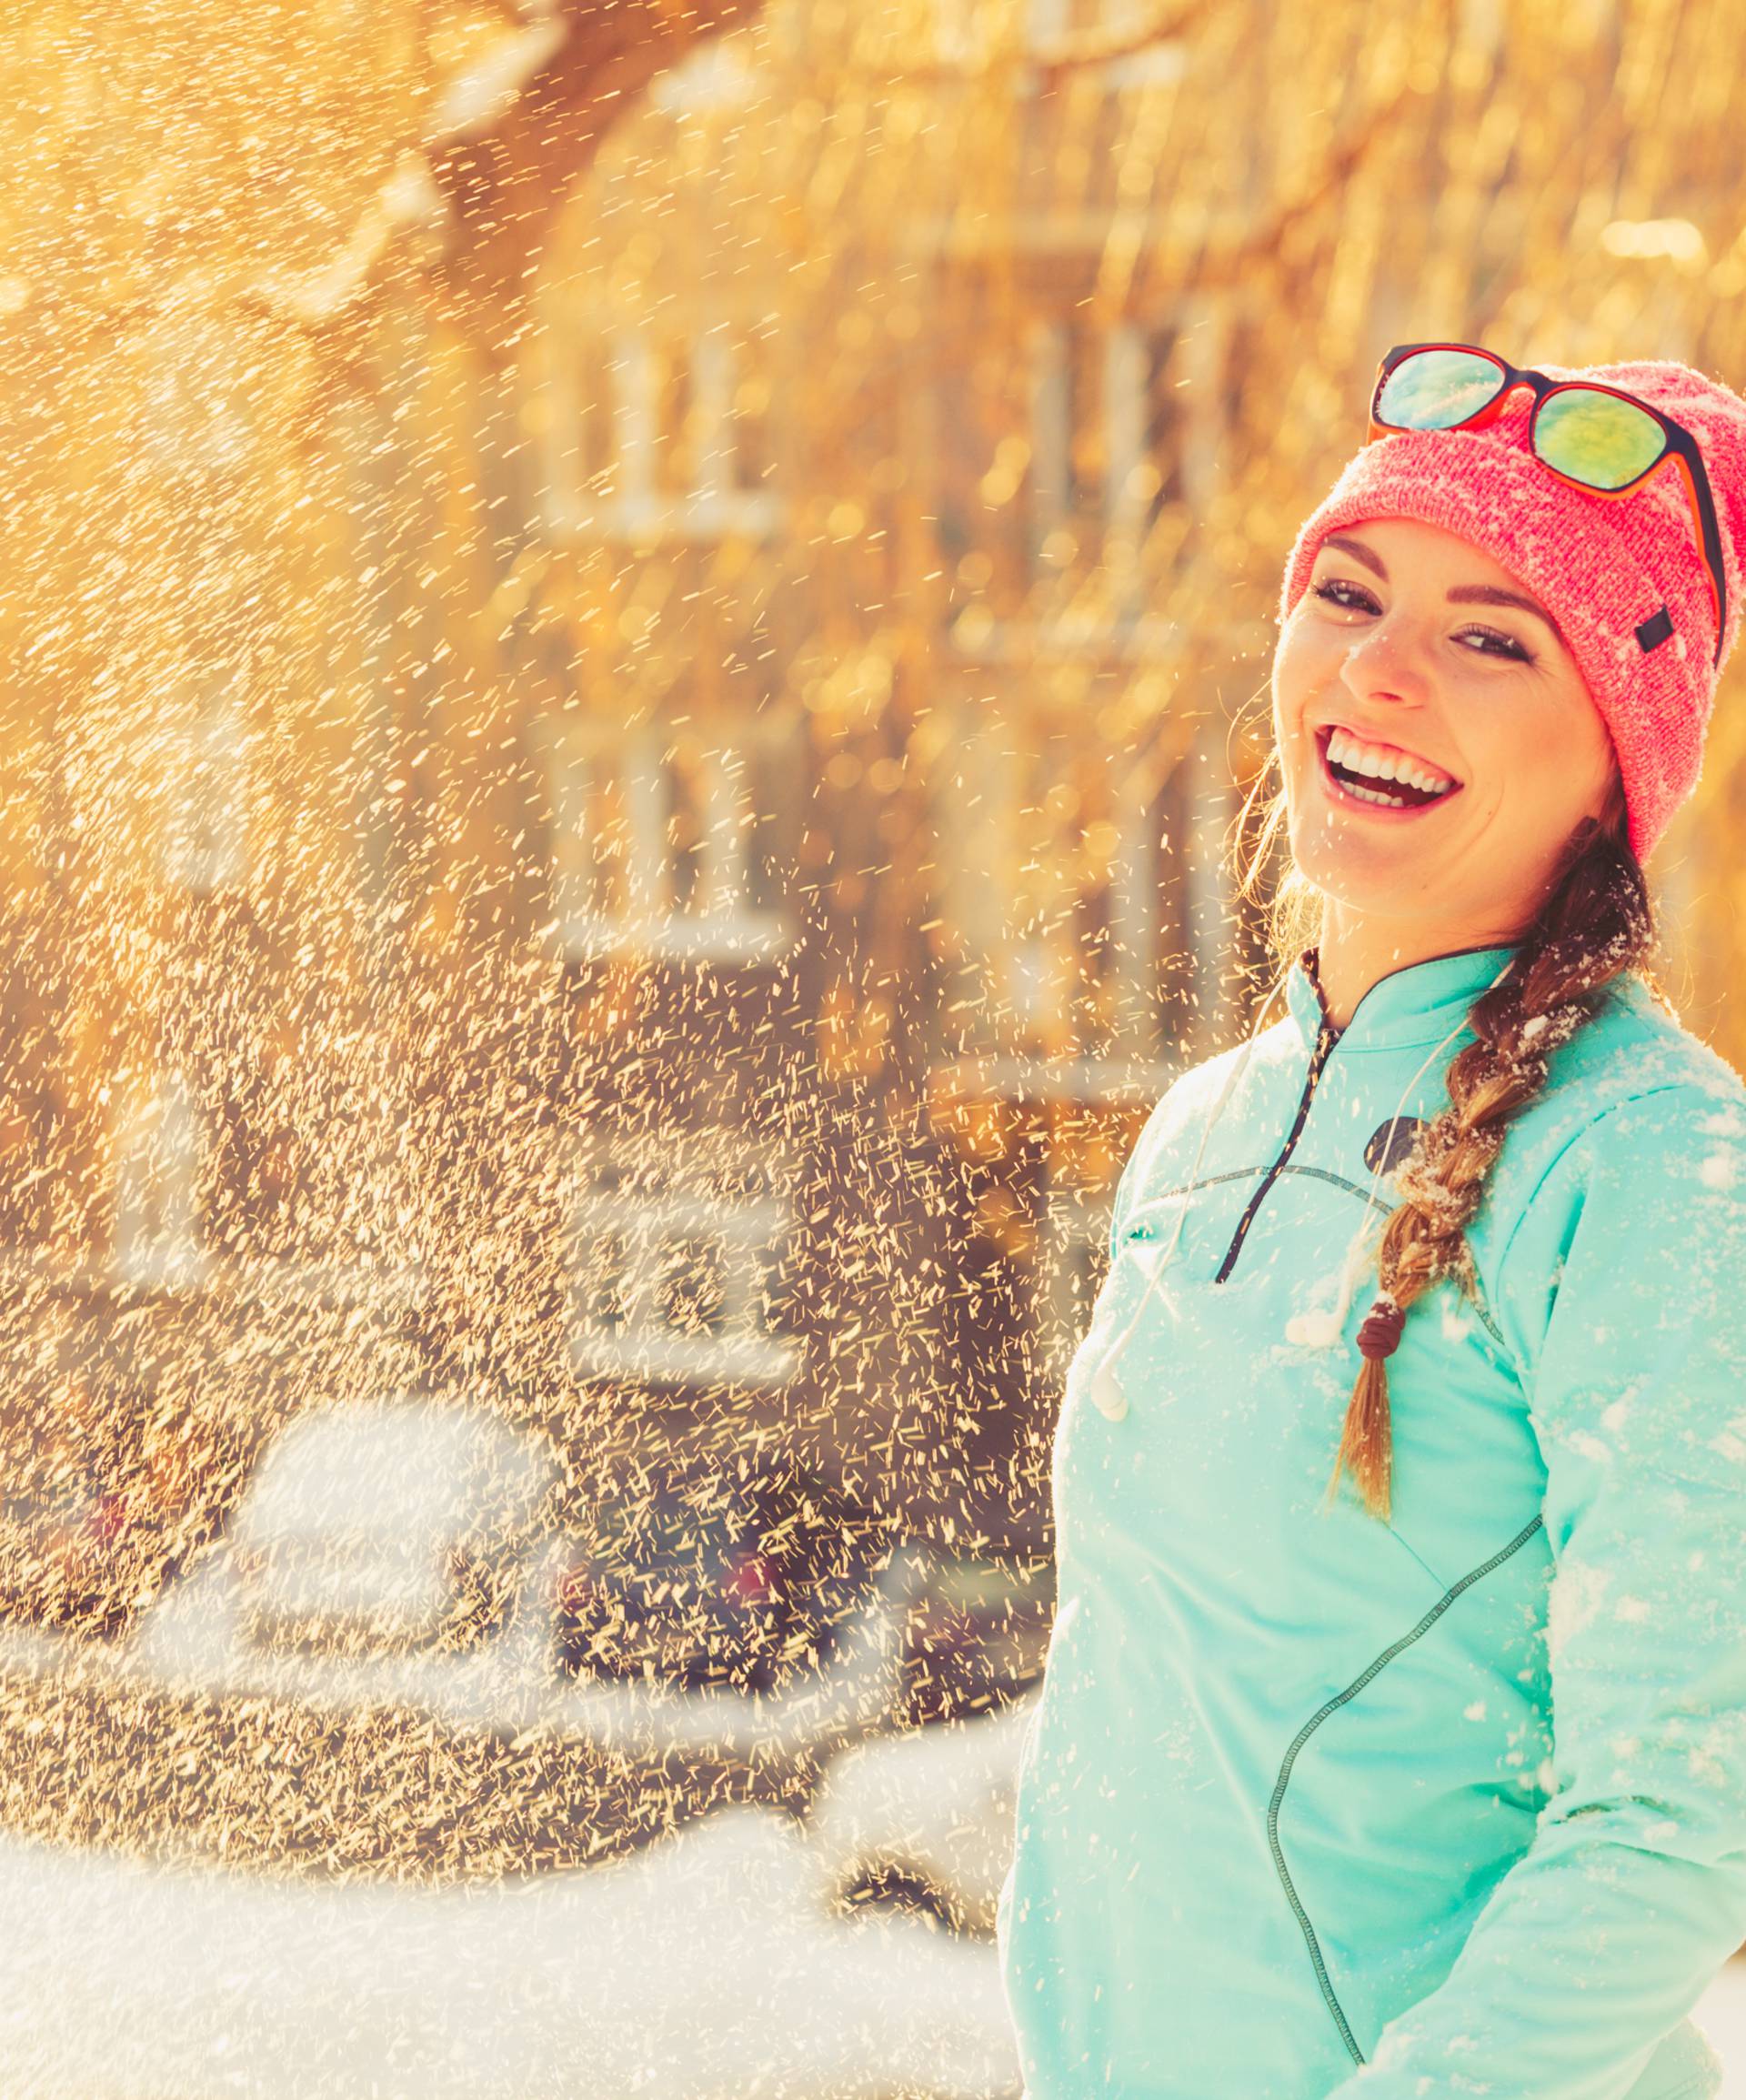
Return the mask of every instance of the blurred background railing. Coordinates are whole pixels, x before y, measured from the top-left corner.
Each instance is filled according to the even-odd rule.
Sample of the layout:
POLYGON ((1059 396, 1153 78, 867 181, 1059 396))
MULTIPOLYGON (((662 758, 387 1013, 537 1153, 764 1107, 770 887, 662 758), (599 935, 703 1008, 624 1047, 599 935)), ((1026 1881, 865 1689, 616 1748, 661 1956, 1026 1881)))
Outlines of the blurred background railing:
MULTIPOLYGON (((756 1930, 811 1905, 792 1960, 836 1975, 858 1914, 914 1928, 867 2010, 868 2047, 781 2059, 808 2090, 1009 2091, 988 1937, 1008 1751, 1049 1624, 1049 1447, 1062 1375, 1098 1281, 1114 1176, 1169 1077, 1241 1031, 1266 951, 1228 870, 1243 798, 1262 765, 1278 580, 1296 525, 1358 442, 1374 365, 1390 342, 1460 332, 1526 363, 1669 355, 1746 381, 1741 30, 1728 0, 1418 0, 1386 11, 1298 0, 316 0, 303 7, 45 0, 0 27, 3 809, 0 812, 0 1745, 16 1894, 98 1921, 163 1901, 163 1933, 298 1934, 286 1881, 442 1893, 644 1850, 720 1805, 808 1821, 756 1930), (172 1854, 245 1875, 233 1894, 125 1879, 172 1854), (899 2002, 937 2042, 965 2005, 958 2052, 901 2042, 899 2002)), ((1675 998, 1694 1027, 1741 1062, 1739 819, 1746 744, 1730 672, 1702 785, 1653 870, 1675 998)), ((0 1974, 0 2000, 45 2007, 36 2091, 108 2090, 68 2037, 125 2055, 119 1983, 0 1974)), ((115 2090, 213 2091, 198 2020, 145 2052, 115 2090)), ((643 1914, 623 1880, 549 1915, 621 1951, 643 1914)), ((751 1987, 730 1966, 714 1983, 725 2093, 761 2062, 724 2011, 751 1987)), ((236 2045, 265 2065, 303 2016, 297 1975, 236 2045)), ((624 2091, 684 1992, 619 2019, 624 2091)), ((545 2060, 513 2058, 521 2092, 567 2089, 545 2060)), ((700 2058, 638 2090, 703 2091, 700 2058)), ((334 2089, 365 2079, 364 2012, 334 2089)), ((454 2090, 496 2090, 486 2048, 454 2090)))

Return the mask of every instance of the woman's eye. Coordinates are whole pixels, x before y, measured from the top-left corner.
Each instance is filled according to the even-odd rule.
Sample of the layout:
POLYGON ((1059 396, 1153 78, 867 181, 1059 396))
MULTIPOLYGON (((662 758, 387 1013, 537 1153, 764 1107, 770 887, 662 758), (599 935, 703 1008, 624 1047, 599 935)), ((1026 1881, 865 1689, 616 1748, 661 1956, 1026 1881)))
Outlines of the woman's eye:
POLYGON ((1463 634, 1473 635, 1500 646, 1497 650, 1488 649, 1475 653, 1499 653, 1523 662, 1532 662, 1532 654, 1513 638, 1488 628, 1471 628, 1462 630, 1463 634))
MULTIPOLYGON (((1325 579, 1312 587, 1313 595, 1346 609, 1378 610, 1376 604, 1369 592, 1345 579, 1337 578, 1325 579)), ((1464 636, 1476 636, 1490 646, 1470 652, 1500 656, 1525 663, 1534 661, 1533 653, 1513 638, 1499 631, 1481 627, 1470 627, 1460 631, 1464 636)))
POLYGON ((1350 608, 1350 601, 1340 593, 1353 592, 1371 610, 1377 609, 1369 593, 1343 579, 1332 578, 1313 586, 1314 595, 1335 604, 1350 608))

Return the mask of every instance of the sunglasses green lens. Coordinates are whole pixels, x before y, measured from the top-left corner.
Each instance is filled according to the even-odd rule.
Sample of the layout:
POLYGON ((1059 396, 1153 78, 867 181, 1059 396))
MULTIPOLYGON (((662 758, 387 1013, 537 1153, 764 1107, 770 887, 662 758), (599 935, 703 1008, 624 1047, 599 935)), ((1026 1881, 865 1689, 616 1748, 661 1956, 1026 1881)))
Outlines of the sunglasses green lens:
POLYGON ((1655 418, 1627 400, 1589 388, 1574 387, 1545 397, 1536 425, 1535 449, 1550 467, 1597 488, 1621 488, 1641 476, 1660 458, 1668 445, 1665 433, 1655 418))
POLYGON ((1401 428, 1433 430, 1451 427, 1480 412, 1497 396, 1506 383, 1503 370, 1488 357, 1455 348, 1418 351, 1403 359, 1388 376, 1378 397, 1375 412, 1379 420, 1401 428))

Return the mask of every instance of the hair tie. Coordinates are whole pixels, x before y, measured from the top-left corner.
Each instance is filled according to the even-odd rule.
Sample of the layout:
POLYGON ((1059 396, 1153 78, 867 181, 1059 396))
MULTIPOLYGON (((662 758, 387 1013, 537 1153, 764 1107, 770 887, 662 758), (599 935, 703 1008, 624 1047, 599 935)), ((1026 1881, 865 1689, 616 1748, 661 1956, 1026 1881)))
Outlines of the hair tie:
POLYGON ((1399 1345, 1404 1323, 1405 1311, 1385 1293, 1377 1298, 1359 1331, 1358 1347, 1363 1357, 1374 1361, 1386 1359, 1394 1353, 1399 1345))

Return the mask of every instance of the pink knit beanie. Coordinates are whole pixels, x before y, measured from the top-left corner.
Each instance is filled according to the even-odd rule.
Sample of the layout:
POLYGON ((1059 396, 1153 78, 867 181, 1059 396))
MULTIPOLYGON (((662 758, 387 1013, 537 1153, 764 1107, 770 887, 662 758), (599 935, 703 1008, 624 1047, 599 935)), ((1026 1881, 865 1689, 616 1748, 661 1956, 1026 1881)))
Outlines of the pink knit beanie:
MULTIPOLYGON (((1665 460, 1650 480, 1624 500, 1590 494, 1561 481, 1526 449, 1532 389, 1520 386, 1490 425, 1477 430, 1393 432, 1361 447, 1299 530, 1286 566, 1279 608, 1282 625, 1308 585, 1319 543, 1330 531, 1371 518, 1400 515, 1435 525, 1480 545, 1552 612, 1612 738, 1629 810, 1631 847, 1644 860, 1697 782, 1717 679, 1713 609, 1697 520, 1677 466, 1665 460)), ((1640 396, 1690 429, 1702 454, 1718 511, 1728 600, 1722 661, 1732 648, 1741 617, 1741 563, 1746 552, 1746 402, 1727 387, 1675 360, 1648 360, 1578 368, 1539 365, 1552 379, 1583 377, 1640 396)))

